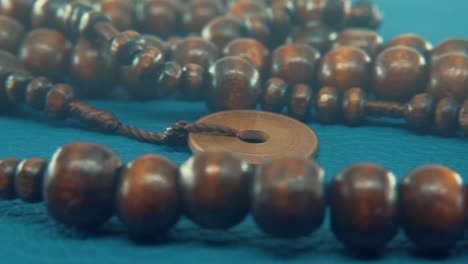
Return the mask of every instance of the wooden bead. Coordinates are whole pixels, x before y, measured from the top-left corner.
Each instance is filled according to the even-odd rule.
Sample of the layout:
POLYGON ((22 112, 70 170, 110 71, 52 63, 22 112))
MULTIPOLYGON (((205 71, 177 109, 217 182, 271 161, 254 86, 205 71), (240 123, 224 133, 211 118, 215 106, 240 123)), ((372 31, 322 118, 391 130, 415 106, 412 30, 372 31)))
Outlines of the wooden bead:
POLYGON ((46 98, 45 111, 48 117, 52 119, 62 120, 66 118, 68 114, 69 107, 69 103, 75 99, 75 94, 74 89, 70 86, 66 84, 56 84, 48 93, 46 98))
POLYGON ((145 0, 141 2, 141 7, 139 12, 139 24, 143 31, 163 37, 167 37, 172 34, 176 33, 179 28, 180 21, 179 20, 179 5, 178 1, 170 0, 145 0))
POLYGON ((382 21, 382 14, 378 7, 370 0, 362 0, 352 3, 351 9, 347 18, 346 19, 346 27, 355 27, 362 28, 377 29, 380 25, 382 21))
POLYGON ((16 18, 20 21, 23 25, 28 26, 30 25, 30 20, 33 4, 36 0, 0 0, 0 14, 3 15, 16 18))
POLYGON ((194 33, 199 34, 207 23, 213 19, 217 16, 220 15, 221 9, 219 1, 213 1, 209 0, 207 1, 204 0, 200 1, 191 1, 188 8, 183 13, 181 18, 184 30, 187 33, 194 33))
POLYGON ((35 29, 26 36, 19 50, 19 59, 26 69, 30 71, 34 74, 43 76, 53 80, 57 80, 63 77, 68 65, 70 51, 72 47, 70 41, 66 39, 64 35, 57 31, 49 29, 35 29))
POLYGON ((385 49, 386 49, 397 46, 404 46, 412 48, 416 50, 426 57, 430 54, 433 48, 432 44, 430 42, 423 38, 415 34, 409 33, 407 34, 402 34, 397 36, 390 41, 385 45, 385 49))
POLYGON ((109 95, 116 83, 116 69, 113 64, 110 57, 105 55, 100 49, 98 45, 91 42, 85 39, 80 39, 72 51, 71 55, 70 72, 71 77, 74 83, 78 84, 79 91, 82 95, 88 98, 104 98, 109 95))
POLYGON ((364 91, 360 88, 352 88, 347 90, 343 96, 342 107, 342 111, 345 120, 347 124, 352 126, 359 125, 365 117, 365 109, 366 95, 364 91))
POLYGON ((47 160, 40 158, 33 158, 22 161, 18 166, 15 177, 15 190, 17 197, 21 199, 26 202, 32 203, 36 203, 42 201, 42 195, 43 179, 45 170, 47 166, 47 160))
POLYGON ((307 85, 303 84, 297 84, 292 87, 291 92, 290 98, 288 104, 288 115, 292 117, 302 121, 306 121, 310 114, 313 96, 313 92, 311 87, 307 85))
POLYGON ((84 143, 74 143, 65 145, 57 150, 49 164, 45 176, 43 193, 45 205, 50 215, 56 220, 61 223, 82 228, 95 228, 107 221, 114 213, 115 188, 119 172, 122 166, 122 162, 118 156, 111 150, 104 146, 100 145, 84 143))
POLYGON ((227 229, 240 223, 247 215, 249 208, 249 189, 253 171, 247 163, 231 152, 213 150, 211 151, 199 152, 180 166, 180 182, 181 194, 185 210, 188 217, 197 224, 205 228, 216 229, 227 229))
POLYGON ((158 87, 160 96, 164 97, 172 94, 178 90, 181 82, 182 76, 182 67, 178 63, 172 62, 166 62, 164 67, 159 77, 158 82, 158 87))
POLYGON ((317 95, 316 100, 316 105, 317 117, 320 123, 325 124, 331 124, 335 123, 340 119, 341 115, 341 96, 339 91, 334 87, 327 86, 320 89, 317 95))
POLYGON ((455 133, 458 127, 458 113, 460 105, 458 101, 451 97, 447 97, 440 100, 437 104, 435 109, 434 124, 436 129, 439 134, 444 135, 451 135, 455 133))
POLYGON ((32 80, 27 87, 26 96, 26 101, 28 105, 35 109, 40 111, 44 110, 45 106, 46 100, 47 95, 50 90, 53 89, 53 83, 46 78, 42 77, 37 77, 32 80))
POLYGON ((172 54, 172 59, 182 65, 191 63, 199 65, 206 69, 216 62, 220 55, 219 49, 212 43, 201 38, 197 37, 190 37, 186 39, 181 41, 176 44, 174 52, 172 54))
POLYGON ((234 56, 232 57, 225 57, 219 60, 213 65, 210 67, 209 71, 211 83, 208 87, 205 98, 208 108, 213 111, 244 109, 251 109, 256 107, 257 100, 261 93, 260 82, 260 77, 258 71, 250 62, 243 58, 234 56))
POLYGON ((271 43, 270 47, 274 47, 281 44, 287 36, 291 30, 292 26, 292 19, 289 11, 286 6, 279 3, 273 3, 267 11, 269 16, 270 23, 269 23, 273 33, 271 37, 271 43))
POLYGON ((452 54, 447 54, 437 59, 431 66, 428 86, 427 88, 427 92, 433 95, 437 98, 440 98, 448 96, 452 96, 460 102, 461 102, 468 98, 468 56, 458 53, 450 53, 452 54))
POLYGON ((347 29, 340 32, 332 47, 333 48, 344 46, 351 46, 355 47, 360 48, 365 51, 370 55, 368 56, 374 57, 378 54, 382 47, 383 41, 382 37, 374 31, 365 29, 347 29))
POLYGON ((184 98, 188 100, 202 100, 204 97, 208 77, 205 69, 201 66, 197 64, 190 63, 186 64, 182 67, 182 73, 180 86, 180 90, 184 98))
POLYGON ((14 19, 9 17, 0 15, 0 49, 15 53, 23 39, 25 32, 24 27, 18 22, 14 19))
POLYGON ((349 46, 343 46, 329 51, 322 59, 318 71, 318 79, 322 86, 333 86, 341 92, 344 92, 353 87, 361 87, 365 89, 370 86, 371 58, 361 49, 349 46))
POLYGON ((428 79, 428 67, 426 61, 422 55, 412 48, 401 46, 397 46, 385 50, 378 55, 375 61, 373 72, 373 91, 379 99, 394 101, 406 101, 416 94, 424 90, 428 79))
POLYGON ((96 5, 96 9, 101 12, 105 15, 110 18, 113 26, 119 31, 131 30, 135 28, 136 15, 136 11, 134 6, 131 1, 125 0, 105 0, 99 1, 96 5))
POLYGON ((262 100, 262 109, 266 111, 275 112, 281 113, 283 109, 287 102, 288 91, 288 87, 286 83, 282 79, 278 78, 270 78, 266 83, 262 100))
POLYGON ((25 102, 28 84, 30 83, 33 78, 29 73, 18 71, 8 76, 5 81, 5 88, 6 94, 10 102, 21 103, 25 102))
POLYGON ((241 1, 235 1, 231 3, 227 9, 226 14, 226 15, 231 16, 238 19, 244 19, 252 15, 257 15, 260 17, 265 20, 267 17, 266 11, 267 9, 266 5, 260 1, 239 0, 241 1))
POLYGON ((230 42, 235 39, 245 36, 245 29, 242 23, 238 20, 234 18, 224 17, 218 17, 210 21, 203 29, 201 34, 203 38, 213 43, 221 50, 230 42))
POLYGON ((285 238, 294 238, 308 235, 312 232, 320 227, 323 221, 325 213, 325 198, 324 173, 322 169, 311 160, 293 157, 278 157, 260 164, 256 172, 252 189, 251 208, 254 219, 259 228, 263 231, 274 236, 285 238))
POLYGON ((467 137, 468 137, 468 100, 466 100, 462 105, 460 108, 458 118, 458 123, 461 128, 462 131, 464 136, 467 137))
POLYGON ((346 18, 349 14, 351 6, 349 0, 293 0, 294 18, 300 22, 300 23, 304 23, 311 20, 317 20, 322 21, 327 24, 334 27, 339 27, 343 25, 346 18))
POLYGON ((392 240, 397 233, 399 220, 398 209, 398 203, 396 183, 396 178, 392 173, 381 167, 373 164, 361 163, 349 167, 339 173, 333 180, 331 184, 330 198, 331 218, 331 228, 336 237, 344 244, 350 248, 357 250, 378 250, 384 248, 386 244, 392 240))
POLYGON ((432 63, 436 62, 439 58, 447 54, 452 53, 458 53, 463 54, 468 56, 468 40, 467 40, 463 38, 450 38, 443 41, 437 45, 431 53, 431 63, 432 63))
POLYGON ((329 49, 334 40, 337 38, 337 32, 330 27, 321 23, 311 22, 302 27, 291 36, 290 41, 297 43, 301 43, 309 45, 315 48, 323 54, 325 54, 329 49))
POLYGON ((432 251, 447 250, 454 246, 458 240, 462 238, 465 230, 465 206, 463 190, 462 179, 457 173, 446 167, 433 165, 427 165, 415 169, 409 172, 400 183, 399 192, 402 225, 407 236, 418 246, 424 249, 432 251))
POLYGON ((159 49, 164 55, 164 58, 168 59, 170 54, 170 48, 168 44, 162 39, 156 36, 152 35, 145 34, 143 35, 142 35, 145 41, 147 47, 151 47, 159 49))
POLYGON ((14 158, 8 158, 6 159, 0 160, 0 199, 14 199, 15 197, 14 181, 14 177, 19 160, 14 158))
POLYGON ((135 59, 135 54, 141 52, 145 49, 146 43, 144 37, 139 34, 138 32, 134 31, 124 31, 119 34, 113 38, 110 44, 110 52, 112 57, 112 61, 119 64, 126 65, 130 65, 135 59))
POLYGON ((433 120, 433 115, 435 108, 435 102, 434 97, 426 93, 424 93, 415 95, 407 105, 405 112, 405 119, 407 124, 409 128, 418 132, 424 132, 430 128, 432 124, 433 120))
POLYGON ((133 237, 138 238, 152 237, 163 235, 177 222, 180 214, 180 201, 177 180, 179 174, 177 165, 171 161, 159 155, 145 155, 134 160, 126 166, 121 177, 117 188, 116 201, 116 208, 119 217, 133 237))
POLYGON ((273 53, 271 59, 271 64, 270 73, 272 77, 278 77, 283 79, 290 87, 302 83, 311 85, 314 81, 314 77, 319 60, 320 54, 317 50, 304 44, 285 44, 276 49, 273 53))
POLYGON ((254 39, 245 38, 241 38, 231 42, 224 48, 223 52, 223 56, 238 56, 243 57, 250 61, 257 69, 262 76, 266 76, 267 72, 267 65, 269 61, 269 51, 263 44, 258 41, 254 39))

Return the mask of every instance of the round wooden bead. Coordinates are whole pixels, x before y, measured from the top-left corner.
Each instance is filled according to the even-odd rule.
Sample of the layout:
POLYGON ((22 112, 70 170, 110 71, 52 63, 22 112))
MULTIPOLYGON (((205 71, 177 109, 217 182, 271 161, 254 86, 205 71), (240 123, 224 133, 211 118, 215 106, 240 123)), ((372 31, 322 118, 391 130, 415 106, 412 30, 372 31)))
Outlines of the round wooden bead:
POLYGON ((445 54, 454 53, 458 53, 466 55, 468 55, 468 41, 464 38, 450 38, 443 41, 437 45, 431 53, 431 63, 433 63, 441 57, 445 55, 445 54))
POLYGON ((274 236, 286 238, 304 237, 320 227, 323 221, 325 213, 325 198, 324 173, 322 169, 311 160, 287 156, 274 158, 259 165, 256 172, 252 189, 251 208, 254 219, 261 230, 274 236))
POLYGON ((337 37, 337 32, 330 27, 321 23, 315 22, 309 22, 298 30, 291 36, 290 41, 297 43, 301 43, 306 44, 315 48, 323 54, 328 51, 331 46, 333 42, 337 37))
POLYGON ((45 175, 43 192, 45 205, 50 215, 56 220, 61 223, 82 228, 95 228, 107 221, 114 214, 115 189, 119 172, 122 166, 122 161, 113 151, 104 146, 100 145, 85 143, 71 143, 63 146, 57 150, 49 164, 45 175))
POLYGON ((428 41, 421 37, 415 34, 409 33, 407 34, 402 34, 397 36, 390 41, 385 45, 385 49, 386 49, 397 46, 404 46, 412 48, 416 50, 426 57, 430 54, 433 48, 432 44, 428 41))
POLYGON ((373 91, 378 98, 386 100, 397 101, 406 101, 416 94, 424 90, 428 79, 428 67, 426 61, 422 55, 412 48, 401 46, 397 46, 385 50, 378 55, 375 61, 373 72, 373 91))
POLYGON ((63 34, 55 30, 39 28, 32 31, 26 36, 19 50, 19 59, 26 69, 30 71, 34 74, 43 76, 55 80, 62 78, 67 68, 71 47, 71 42, 65 38, 63 34))
POLYGON ((409 172, 403 179, 399 187, 399 194, 402 225, 407 236, 419 247, 429 250, 447 250, 454 246, 457 241, 462 238, 465 230, 465 206, 463 190, 462 179, 457 173, 446 167, 434 165, 427 165, 415 169, 409 172))
POLYGON ((293 4, 294 18, 300 22, 300 23, 304 23, 311 20, 318 20, 322 21, 327 24, 334 27, 339 27, 343 25, 347 16, 348 16, 350 11, 351 5, 349 0, 292 0, 293 4))
POLYGON ((24 27, 18 22, 14 19, 9 17, 0 15, 0 49, 15 53, 23 39, 24 35, 24 27))
POLYGON ((241 1, 235 1, 231 3, 227 9, 226 14, 226 15, 231 16, 238 19, 243 19, 248 17, 252 15, 257 15, 261 17, 262 19, 266 19, 267 16, 266 11, 267 8, 263 2, 261 1, 239 0, 241 1))
POLYGON ((263 95, 262 102, 262 109, 266 111, 275 112, 282 112, 283 109, 287 102, 288 91, 288 87, 286 83, 282 79, 278 78, 270 78, 266 83, 263 95))
POLYGON ((258 15, 250 15, 244 19, 244 26, 246 31, 246 35, 252 38, 256 39, 260 42, 266 45, 269 44, 273 33, 270 29, 270 28, 267 22, 258 15))
POLYGON ((70 72, 71 77, 74 83, 78 84, 79 91, 82 95, 88 98, 103 98, 109 95, 113 88, 116 82, 116 69, 111 60, 110 56, 106 56, 97 45, 85 39, 80 39, 72 51, 71 55, 70 72))
POLYGON ((17 71, 9 75, 8 76, 5 81, 5 88, 6 94, 10 102, 21 103, 25 102, 28 84, 30 83, 33 78, 29 73, 21 71, 17 71))
POLYGON ((434 97, 426 93, 424 93, 415 95, 407 105, 405 112, 405 119, 407 124, 409 128, 418 132, 423 132, 427 130, 431 127, 433 119, 433 115, 435 107, 435 101, 434 97))
POLYGON ((158 87, 160 96, 164 97, 172 94, 177 91, 180 85, 182 77, 182 67, 178 63, 172 62, 166 62, 164 67, 159 77, 158 82, 158 87))
POLYGON ((26 26, 30 25, 30 20, 33 4, 36 0, 1 0, 0 3, 0 14, 5 16, 12 17, 19 19, 22 24, 26 26))
POLYGON ((447 97, 440 100, 437 104, 435 109, 434 124, 437 131, 438 132, 443 135, 450 135, 455 133, 458 126, 458 113, 460 106, 458 101, 451 97, 447 97))
POLYGON ((364 91, 360 88, 352 88, 347 90, 343 96, 342 107, 342 111, 345 120, 347 124, 352 126, 357 125, 364 119, 365 115, 365 109, 366 95, 364 91))
POLYGON ((48 117, 52 119, 57 119, 59 120, 67 118, 69 107, 69 103, 75 99, 75 94, 74 89, 70 86, 66 84, 56 84, 48 93, 46 98, 45 111, 48 117))
POLYGON ((162 235, 175 225, 180 215, 180 202, 178 185, 177 180, 179 174, 177 165, 171 161, 159 155, 146 155, 136 159, 129 163, 123 171, 118 185, 116 197, 116 208, 119 217, 133 237, 138 238, 162 235))
POLYGON ((168 59, 170 54, 170 48, 168 44, 162 39, 156 36, 147 34, 143 34, 145 35, 142 35, 145 41, 147 47, 151 47, 159 49, 164 55, 164 58, 168 59))
POLYGON ((371 68, 371 58, 361 49, 350 46, 344 46, 329 51, 322 59, 318 71, 319 82, 324 86, 333 86, 341 92, 343 92, 353 87, 361 87, 365 89, 369 87, 371 76, 370 78, 371 68))
POLYGON ((427 92, 433 95, 437 98, 441 98, 447 96, 452 96, 461 102, 468 98, 468 56, 458 53, 450 53, 452 54, 447 54, 437 59, 431 66, 428 86, 427 88, 427 92))
POLYGON ((242 23, 238 20, 234 18, 226 17, 217 17, 210 21, 203 29, 201 34, 203 38, 213 43, 221 50, 230 42, 235 39, 242 38, 245 34, 245 29, 242 23))
POLYGON ((309 117, 312 103, 313 93, 312 89, 310 86, 303 84, 297 84, 292 87, 290 96, 288 104, 288 115, 299 120, 304 121, 309 117))
POLYGON ((125 0, 105 0, 99 1, 96 5, 96 9, 101 12, 105 15, 110 18, 113 26, 119 31, 131 30, 135 28, 136 12, 135 8, 131 1, 125 0))
POLYGON ((223 52, 223 56, 238 56, 243 57, 249 60, 257 69, 262 76, 265 76, 267 73, 267 66, 269 59, 269 51, 263 44, 258 41, 254 39, 244 38, 240 38, 242 39, 237 39, 231 42, 224 48, 223 52))
POLYGON ((40 158, 32 158, 23 161, 19 164, 16 171, 15 180, 15 190, 17 197, 21 199, 26 202, 32 203, 36 203, 42 201, 42 195, 43 179, 45 170, 47 166, 47 160, 40 158))
POLYGON ((182 13, 182 18, 181 18, 184 30, 187 33, 195 33, 199 34, 207 23, 213 19, 221 13, 221 5, 220 1, 202 0, 200 1, 191 1, 188 8, 182 13))
POLYGON ((468 137, 468 100, 466 100, 460 108, 458 118, 458 123, 462 130, 464 136, 467 137, 468 137))
POLYGON ((332 47, 333 48, 344 46, 351 46, 355 47, 360 48, 368 53, 372 57, 376 56, 382 47, 383 41, 382 37, 374 31, 366 29, 347 29, 340 32, 332 47))
POLYGON ((257 100, 261 93, 260 82, 260 77, 258 71, 250 62, 243 58, 232 56, 222 58, 210 67, 209 71, 211 83, 208 87, 205 98, 208 108, 213 111, 244 109, 248 109, 255 108, 257 100))
POLYGON ((197 64, 190 63, 186 64, 182 67, 182 73, 181 77, 180 90, 184 98, 188 100, 202 100, 204 97, 208 76, 206 70, 201 66, 197 64))
POLYGON ((229 152, 218 150, 211 150, 204 152, 199 152, 180 166, 180 182, 181 194, 185 210, 188 217, 197 224, 205 228, 216 229, 227 229, 240 223, 247 215, 249 208, 249 189, 253 172, 250 166, 244 161, 234 154, 229 152))
POLYGON ((14 177, 19 160, 14 158, 9 158, 1 160, 0 161, 0 199, 15 199, 14 177))
POLYGON ((139 20, 139 24, 143 31, 163 37, 167 37, 172 34, 178 31, 180 21, 179 20, 180 15, 179 12, 179 5, 178 1, 168 0, 145 0, 142 1, 138 19, 139 20))
POLYGON ((312 47, 302 44, 297 44, 294 43, 290 44, 286 44, 281 46, 274 51, 271 58, 271 64, 270 73, 272 77, 277 77, 281 78, 291 87, 297 84, 303 83, 304 84, 311 84, 313 83, 317 65, 320 57, 320 53, 312 47))
POLYGON ((331 186, 330 200, 331 216, 331 224, 332 230, 338 239, 348 247, 359 250, 377 250, 383 248, 387 243, 393 239, 397 232, 398 228, 398 202, 395 177, 392 173, 381 167, 373 164, 367 164, 363 163, 351 166, 339 173, 333 180, 331 186))
POLYGON ((35 109, 40 111, 44 110, 47 95, 50 90, 53 89, 53 83, 46 78, 42 77, 37 77, 32 80, 27 87, 26 96, 26 101, 28 105, 35 109))
POLYGON ((350 10, 349 14, 346 19, 346 26, 349 27, 367 28, 372 29, 377 29, 380 25, 382 21, 382 14, 378 7, 371 1, 367 0, 362 0, 353 3, 350 10))
POLYGON ((317 95, 316 100, 316 105, 317 117, 320 123, 329 124, 336 123, 339 119, 341 115, 341 99, 340 92, 334 87, 327 86, 320 89, 317 95))
POLYGON ((172 54, 172 59, 182 65, 191 63, 199 65, 206 69, 211 65, 216 62, 220 55, 219 49, 212 43, 201 38, 197 37, 189 37, 186 39, 181 41, 176 44, 174 52, 172 54))

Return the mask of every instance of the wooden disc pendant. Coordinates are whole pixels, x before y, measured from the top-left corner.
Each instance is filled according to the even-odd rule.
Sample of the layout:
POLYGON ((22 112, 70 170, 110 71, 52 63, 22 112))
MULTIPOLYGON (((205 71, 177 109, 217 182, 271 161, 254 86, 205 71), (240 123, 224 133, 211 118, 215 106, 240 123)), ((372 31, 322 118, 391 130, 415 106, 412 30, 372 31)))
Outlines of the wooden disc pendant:
POLYGON ((200 152, 210 149, 223 149, 240 154, 243 158, 251 164, 256 165, 265 160, 281 155, 294 155, 307 158, 311 157, 315 157, 318 147, 318 140, 313 130, 304 124, 296 120, 286 116, 269 112, 250 110, 234 110, 215 113, 202 118, 196 122, 209 123, 228 126, 243 132, 254 131, 253 138, 245 138, 241 139, 237 137, 210 134, 194 133, 189 134, 189 145, 193 153, 200 152))

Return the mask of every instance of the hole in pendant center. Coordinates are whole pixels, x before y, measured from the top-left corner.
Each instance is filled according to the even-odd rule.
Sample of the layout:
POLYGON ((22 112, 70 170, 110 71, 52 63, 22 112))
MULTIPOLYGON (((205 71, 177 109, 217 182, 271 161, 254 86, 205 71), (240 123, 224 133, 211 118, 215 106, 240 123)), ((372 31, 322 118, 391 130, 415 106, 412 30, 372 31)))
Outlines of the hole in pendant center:
POLYGON ((263 143, 269 140, 269 135, 266 133, 262 131, 258 130, 243 130, 238 133, 238 138, 243 141, 248 143, 255 144, 263 143))

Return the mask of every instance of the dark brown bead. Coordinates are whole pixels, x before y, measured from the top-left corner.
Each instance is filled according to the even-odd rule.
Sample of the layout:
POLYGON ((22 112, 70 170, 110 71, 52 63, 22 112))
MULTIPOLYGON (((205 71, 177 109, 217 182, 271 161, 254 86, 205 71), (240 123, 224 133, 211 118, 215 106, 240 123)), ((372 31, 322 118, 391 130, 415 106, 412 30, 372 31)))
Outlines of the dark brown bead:
POLYGON ((18 22, 14 19, 9 17, 0 15, 0 49, 15 53, 23 39, 25 31, 23 26, 18 22))
POLYGON ((182 73, 180 85, 180 90, 184 98, 188 100, 202 100, 204 97, 208 76, 206 71, 201 65, 195 64, 190 63, 186 64, 182 67, 182 73))
MULTIPOLYGON (((31 24, 33 28, 55 27, 58 26, 57 15, 61 16, 62 15, 70 15, 67 13, 57 13, 57 10, 65 5, 70 4, 75 4, 78 2, 72 3, 73 0, 41 0, 37 1, 34 1, 31 12, 27 14, 31 19, 31 24)), ((72 18, 76 18, 80 16, 76 16, 72 18)))
POLYGON ((201 1, 192 1, 188 4, 190 5, 183 13, 181 18, 184 30, 187 33, 195 33, 199 34, 205 25, 211 20, 220 14, 221 10, 220 5, 220 1, 203 0, 201 1))
POLYGON ((106 98, 112 90, 116 82, 116 69, 113 64, 110 57, 105 55, 101 50, 99 46, 85 39, 80 39, 74 48, 71 54, 70 73, 73 82, 77 84, 80 93, 87 98, 106 98))
POLYGON ((430 128, 432 124, 433 120, 433 115, 435 108, 435 101, 434 97, 426 93, 424 93, 415 95, 407 105, 405 112, 405 116, 406 122, 409 128, 418 132, 424 132, 430 128))
POLYGON ((218 229, 226 229, 234 226, 240 223, 247 215, 249 208, 249 189, 253 171, 247 163, 234 154, 229 152, 218 150, 203 152, 198 152, 180 167, 180 185, 182 197, 187 216, 197 224, 205 228, 218 229))
POLYGON ((163 37, 167 37, 172 34, 176 33, 179 28, 180 21, 179 20, 179 5, 178 1, 170 0, 145 0, 141 2, 141 7, 139 12, 139 25, 143 31, 163 37))
POLYGON ((451 135, 455 133, 457 129, 458 125, 458 113, 460 105, 458 101, 451 97, 447 97, 440 100, 437 104, 435 109, 434 124, 437 131, 438 132, 443 135, 451 135))
POLYGON ((201 38, 197 37, 190 37, 177 43, 174 50, 172 54, 172 59, 182 65, 191 63, 200 65, 207 70, 212 64, 216 62, 220 55, 219 49, 212 43, 201 38))
POLYGON ((145 41, 147 47, 153 47, 158 49, 163 53, 165 58, 168 59, 169 57, 170 48, 168 44, 163 40, 160 38, 156 36, 144 34, 143 37, 145 41))
POLYGON ((270 73, 272 77, 277 77, 281 78, 291 87, 300 83, 312 85, 320 57, 320 53, 312 47, 302 44, 286 44, 281 46, 274 51, 271 58, 271 66, 270 73))
POLYGON ((318 74, 319 82, 324 86, 333 86, 341 92, 343 92, 353 87, 361 87, 364 89, 368 88, 371 80, 371 58, 361 49, 349 46, 344 46, 329 51, 322 59, 319 67, 318 74))
POLYGON ((464 136, 467 137, 468 137, 468 100, 466 100, 460 108, 458 118, 458 123, 462 130, 464 136))
POLYGON ((21 199, 26 202, 32 203, 36 203, 42 201, 42 195, 43 179, 45 170, 47 166, 47 160, 40 158, 32 158, 23 161, 19 164, 16 172, 15 179, 15 190, 17 197, 21 199))
POLYGON ((447 54, 437 59, 430 67, 430 74, 427 92, 433 94, 436 98, 440 98, 448 96, 452 96, 456 99, 461 102, 468 99, 468 56, 458 53, 450 53, 452 54, 447 54))
POLYGON ((33 4, 36 0, 0 0, 0 14, 3 15, 16 18, 20 20, 23 25, 28 26, 30 25, 30 20, 33 4))
POLYGON ((243 109, 251 109, 256 107, 257 100, 261 93, 260 82, 260 77, 258 71, 250 62, 243 58, 233 56, 235 57, 225 57, 219 60, 213 65, 209 69, 211 84, 208 89, 205 96, 206 102, 210 110, 214 111, 243 109))
POLYGON ((320 227, 323 221, 325 213, 325 198, 324 173, 322 169, 312 161, 307 159, 292 157, 278 157, 260 164, 257 169, 252 188, 251 209, 255 221, 262 231, 277 237, 290 238, 305 236, 309 234, 320 227))
POLYGON ((247 59, 257 68, 262 77, 267 75, 267 66, 269 59, 269 51, 263 44, 256 40, 247 38, 241 38, 243 39, 238 39, 231 42, 224 48, 223 53, 224 56, 238 56, 243 57, 247 59))
POLYGON ((283 109, 287 102, 288 96, 288 87, 286 83, 282 79, 278 78, 270 78, 266 83, 262 100, 262 109, 266 111, 277 112, 281 113, 283 109))
POLYGON ((300 23, 304 23, 311 20, 318 20, 322 21, 327 24, 334 27, 339 27, 343 25, 347 16, 348 16, 350 11, 351 5, 349 0, 293 0, 294 18, 300 22, 300 23))
POLYGON ((351 46, 355 47, 360 48, 368 53, 372 57, 376 56, 382 48, 383 40, 381 36, 374 31, 365 29, 347 29, 340 32, 338 36, 333 45, 333 48, 344 46, 351 46))
POLYGON ((245 34, 245 29, 242 23, 238 20, 234 18, 224 17, 217 17, 210 21, 203 29, 201 34, 203 38, 213 43, 221 50, 230 42, 235 39, 242 38, 245 34))
POLYGON ((337 32, 333 29, 321 23, 315 22, 311 22, 300 28, 300 29, 294 33, 290 40, 291 41, 296 43, 300 43, 307 44, 317 49, 323 54, 328 51, 331 46, 333 42, 337 37, 337 32))
POLYGON ((104 146, 100 145, 84 143, 73 143, 65 145, 57 150, 49 164, 45 177, 44 184, 44 199, 45 205, 50 215, 57 221, 65 224, 82 228, 94 228, 102 224, 110 218, 114 212, 115 188, 119 172, 122 166, 122 161, 113 151, 104 146))
POLYGON ((253 38, 266 45, 269 44, 273 33, 265 20, 261 19, 258 15, 251 15, 244 19, 244 24, 246 31, 246 35, 251 38, 253 38))
POLYGON ((430 54, 433 48, 432 44, 428 41, 421 37, 415 34, 409 33, 405 34, 399 35, 394 38, 385 45, 385 49, 386 49, 397 46, 404 46, 412 48, 416 50, 426 57, 430 54))
POLYGON ((75 99, 75 94, 74 89, 70 86, 66 84, 56 84, 48 93, 46 98, 45 111, 48 117, 52 119, 57 119, 59 120, 67 118, 69 107, 69 103, 75 99))
POLYGON ((373 29, 377 29, 380 25, 382 21, 382 14, 378 7, 370 0, 361 0, 352 4, 350 12, 346 20, 346 27, 357 27, 373 29))
POLYGON ((136 12, 135 7, 131 1, 125 0, 102 0, 104 1, 99 1, 96 5, 98 11, 102 12, 105 15, 109 17, 112 23, 117 30, 121 31, 130 30, 135 28, 136 12))
POLYGON ((33 78, 30 74, 22 71, 18 71, 14 73, 9 75, 8 76, 5 81, 5 86, 6 94, 8 98, 11 102, 19 103, 23 103, 26 99, 26 94, 28 85, 33 78))
POLYGON ((265 20, 267 16, 266 12, 267 8, 265 4, 261 1, 239 0, 241 1, 236 1, 232 2, 228 8, 227 7, 226 15, 231 16, 238 19, 244 19, 252 15, 256 15, 260 17, 265 20))
POLYGON ((433 63, 443 56, 450 53, 458 53, 463 54, 468 56, 468 40, 464 38, 450 38, 443 41, 437 45, 431 53, 431 63, 433 63))
POLYGON ((178 63, 172 62, 166 62, 164 67, 159 77, 158 82, 159 95, 163 97, 167 96, 172 94, 178 90, 181 82, 182 76, 182 67, 178 63))
POLYGON ((341 97, 340 93, 336 88, 327 86, 320 89, 317 95, 316 100, 316 105, 317 117, 320 123, 331 124, 336 123, 340 119, 341 115, 341 97))
POLYGON ((313 96, 313 92, 311 87, 307 85, 303 84, 297 84, 292 87, 290 96, 288 104, 288 114, 292 117, 302 121, 306 121, 310 114, 313 96))
POLYGON ((71 42, 65 38, 63 34, 57 31, 49 29, 35 29, 28 34, 25 38, 22 45, 19 50, 19 58, 26 69, 30 71, 34 74, 43 76, 55 80, 62 78, 67 68, 71 47, 71 42))
POLYGON ((401 46, 397 46, 385 50, 378 55, 375 61, 373 72, 373 91, 377 97, 384 100, 397 101, 406 101, 416 94, 425 90, 428 77, 428 67, 426 61, 422 55, 412 48, 401 46))
POLYGON ((27 88, 26 95, 26 101, 28 105, 35 109, 40 111, 44 110, 47 95, 50 90, 53 89, 53 83, 46 78, 42 77, 37 77, 30 82, 27 88))
POLYGON ((178 168, 176 164, 169 160, 161 156, 155 155, 145 155, 134 160, 124 169, 117 189, 116 200, 116 206, 119 217, 129 231, 131 236, 138 238, 145 237, 162 235, 175 225, 180 215, 180 202, 178 185, 177 181, 178 175, 178 168))
POLYGON ((332 231, 340 241, 350 248, 361 250, 377 250, 383 248, 396 235, 398 228, 398 203, 396 183, 396 178, 392 173, 381 167, 371 164, 362 163, 351 166, 339 173, 334 179, 331 185, 330 201, 331 213, 331 223, 332 231))
POLYGON ((14 177, 19 160, 14 158, 8 158, 6 159, 0 160, 0 199, 14 199, 15 197, 14 181, 14 177))
POLYGON ((342 107, 342 112, 345 120, 347 124, 352 126, 359 125, 365 117, 365 109, 366 95, 364 91, 360 88, 352 88, 348 90, 343 96, 342 107))
POLYGON ((110 49, 112 60, 116 63, 124 65, 128 65, 132 63, 135 58, 135 54, 143 51, 146 45, 144 37, 139 34, 138 32, 134 31, 124 31, 119 34, 113 38, 110 44, 110 49))
POLYGON ((462 238, 465 230, 465 206, 463 190, 462 179, 457 173, 446 167, 433 165, 427 165, 415 169, 409 172, 403 179, 399 187, 399 194, 402 224, 405 232, 410 239, 418 246, 428 250, 447 250, 454 246, 458 240, 462 238))
POLYGON ((270 26, 274 33, 271 37, 271 43, 270 47, 276 46, 284 42, 284 40, 287 36, 291 30, 292 26, 292 19, 290 13, 287 8, 287 7, 279 3, 273 3, 271 7, 267 11, 269 16, 270 26))

